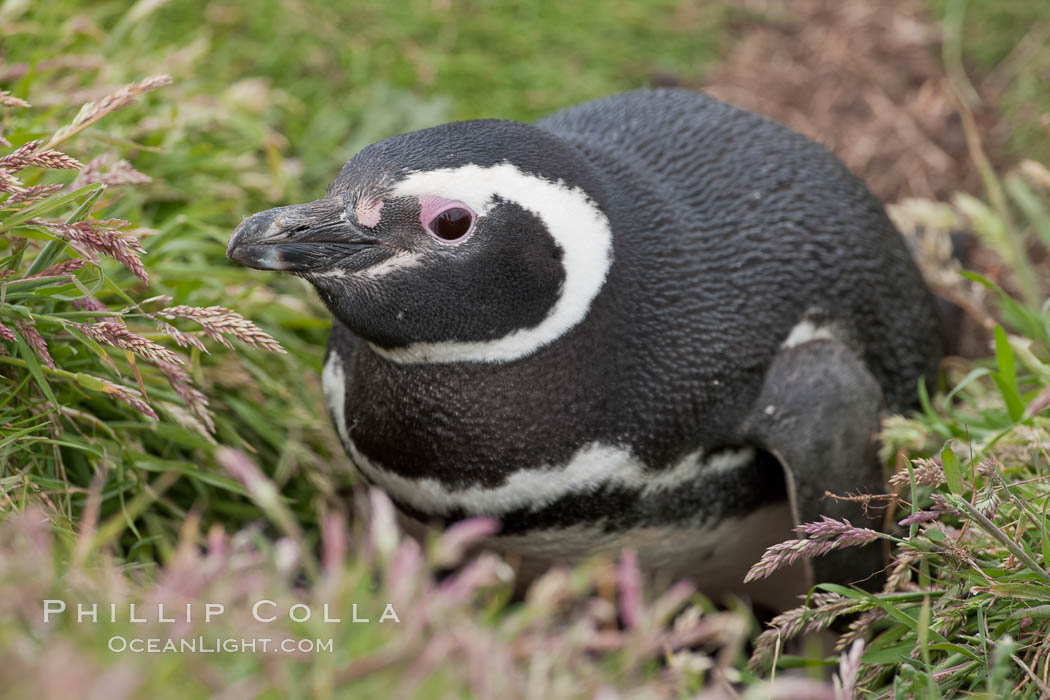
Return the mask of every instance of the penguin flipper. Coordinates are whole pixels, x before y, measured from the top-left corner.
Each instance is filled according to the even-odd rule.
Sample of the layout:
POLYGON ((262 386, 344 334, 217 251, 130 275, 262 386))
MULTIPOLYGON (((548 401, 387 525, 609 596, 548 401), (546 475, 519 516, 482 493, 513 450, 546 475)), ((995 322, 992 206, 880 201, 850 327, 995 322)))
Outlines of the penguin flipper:
MULTIPOLYGON (((760 395, 744 425, 744 439, 776 455, 784 469, 785 483, 796 523, 817 522, 822 514, 837 519, 847 518, 854 526, 880 529, 881 513, 869 512, 860 502, 825 498, 826 491, 839 496, 861 493, 876 494, 884 491, 882 469, 878 459, 876 439, 880 425, 882 394, 879 384, 852 350, 839 340, 822 338, 780 349, 768 370, 760 395)), ((812 560, 815 582, 855 583, 865 588, 878 588, 884 561, 881 541, 859 547, 846 548, 812 560)))

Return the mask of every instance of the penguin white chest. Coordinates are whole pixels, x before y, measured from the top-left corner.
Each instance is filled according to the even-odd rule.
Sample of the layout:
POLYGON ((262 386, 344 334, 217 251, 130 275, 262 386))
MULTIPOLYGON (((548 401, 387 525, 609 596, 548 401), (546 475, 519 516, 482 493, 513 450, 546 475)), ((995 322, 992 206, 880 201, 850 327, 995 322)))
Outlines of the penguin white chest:
POLYGON ((727 519, 708 526, 665 525, 640 527, 624 531, 609 532, 600 526, 578 526, 494 538, 490 544, 516 563, 520 584, 527 584, 552 566, 576 564, 596 555, 615 560, 624 548, 636 551, 640 568, 651 580, 662 586, 684 579, 694 582, 701 591, 716 601, 727 594, 746 595, 774 609, 786 609, 797 604, 797 597, 804 594, 812 584, 812 573, 803 561, 786 568, 769 578, 744 585, 743 580, 751 566, 759 560, 767 548, 788 538, 794 522, 790 506, 786 502, 764 507, 741 517, 727 519))

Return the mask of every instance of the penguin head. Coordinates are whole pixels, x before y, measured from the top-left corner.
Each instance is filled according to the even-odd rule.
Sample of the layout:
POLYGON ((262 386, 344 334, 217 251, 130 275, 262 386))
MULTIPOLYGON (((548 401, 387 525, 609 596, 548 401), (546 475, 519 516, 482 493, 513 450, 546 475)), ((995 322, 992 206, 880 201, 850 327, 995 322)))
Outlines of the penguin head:
POLYGON ((397 136, 365 148, 346 164, 322 200, 268 210, 250 216, 233 232, 226 255, 250 267, 291 272, 311 282, 332 314, 383 356, 395 362, 498 362, 519 359, 556 340, 581 322, 603 286, 612 261, 612 232, 603 208, 601 182, 587 160, 575 148, 539 128, 512 121, 480 120, 448 124, 397 136))

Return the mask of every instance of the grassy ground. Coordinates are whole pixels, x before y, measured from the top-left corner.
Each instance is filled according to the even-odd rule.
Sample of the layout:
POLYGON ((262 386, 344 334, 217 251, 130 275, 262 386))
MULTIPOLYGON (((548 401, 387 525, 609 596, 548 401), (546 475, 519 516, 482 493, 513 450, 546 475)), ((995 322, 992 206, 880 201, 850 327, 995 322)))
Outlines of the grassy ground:
MULTIPOLYGON (((33 107, 0 106, 0 132, 15 148, 38 138, 84 163, 97 161, 97 180, 16 205, 13 189, 0 204, 0 321, 13 338, 0 346, 0 507, 6 515, 0 526, 0 646, 13 661, 0 667, 0 686, 13 697, 94 686, 116 696, 206 696, 233 682, 242 696, 406 694, 577 696, 616 686, 643 689, 657 696, 757 682, 775 656, 781 667, 823 663, 778 654, 775 634, 760 639, 751 672, 742 663, 751 618, 745 613, 697 614, 709 606, 684 588, 638 596, 630 563, 553 574, 521 605, 507 608, 502 567, 489 559, 439 583, 432 575, 454 561, 470 530, 419 551, 384 524, 381 498, 379 526, 341 537, 347 464, 324 416, 316 379, 327 326, 325 313, 304 284, 231 266, 222 255, 230 231, 242 217, 260 208, 316 197, 349 154, 386 135, 455 118, 494 116, 531 119, 555 108, 672 75, 694 80, 716 60, 740 11, 716 3, 648 2, 521 3, 272 1, 248 4, 186 1, 82 4, 56 1, 0 4, 0 87, 33 107), (127 620, 98 629, 69 622, 40 626, 40 592, 66 600, 225 601, 232 612, 217 626, 189 624, 179 633, 259 637, 258 627, 231 614, 263 594, 279 601, 358 603, 377 617, 385 601, 396 602, 405 626, 275 623, 274 636, 333 637, 335 653, 269 658, 243 654, 113 656, 99 640, 141 632, 127 620), (82 103, 159 72, 174 80, 125 106, 95 102, 100 121, 59 139, 82 103), (153 180, 136 184, 114 163, 121 157, 153 180), (686 600, 695 606, 668 631, 662 623, 686 600), (99 260, 41 275, 45 268, 86 257, 99 260), (238 312, 269 336, 224 311, 200 312, 216 305, 238 312), (87 234, 124 240, 107 247, 87 234)), ((824 589, 808 611, 778 621, 780 639, 848 612, 865 614, 856 636, 870 639, 863 662, 840 668, 839 681, 901 696, 935 697, 965 690, 995 697, 1028 679, 1018 697, 1038 697, 1050 660, 1046 639, 1047 441, 1048 322, 1038 297, 1027 306, 988 304, 1012 332, 1001 337, 996 359, 951 369, 957 395, 933 398, 923 417, 887 424, 887 445, 917 457, 955 447, 939 464, 918 462, 901 488, 904 512, 926 513, 893 533, 898 571, 883 598, 824 589)), ((956 36, 961 65, 993 72, 1019 43, 1033 46, 997 72, 1013 154, 1044 154, 1038 71, 1045 49, 1031 40, 1033 21, 1045 17, 1043 3, 971 3, 965 12, 937 0, 956 36)), ((1036 278, 1023 252, 1050 248, 1045 172, 1031 166, 1000 179, 989 173, 989 205, 973 198, 901 213, 904 226, 972 228, 1023 277, 1036 278)), ((53 168, 55 158, 13 170, 21 187, 72 183, 76 169, 53 168)), ((816 698, 832 688, 810 685, 799 694, 816 698)))
POLYGON ((967 96, 976 102, 977 93, 998 103, 1002 118, 998 127, 1006 139, 1011 158, 1033 157, 1045 160, 1050 157, 1047 135, 1050 125, 1044 115, 1050 111, 1050 95, 1046 89, 1045 76, 1050 67, 1050 4, 1027 0, 935 0, 930 5, 943 19, 948 38, 944 58, 950 70, 969 68, 974 90, 967 96))

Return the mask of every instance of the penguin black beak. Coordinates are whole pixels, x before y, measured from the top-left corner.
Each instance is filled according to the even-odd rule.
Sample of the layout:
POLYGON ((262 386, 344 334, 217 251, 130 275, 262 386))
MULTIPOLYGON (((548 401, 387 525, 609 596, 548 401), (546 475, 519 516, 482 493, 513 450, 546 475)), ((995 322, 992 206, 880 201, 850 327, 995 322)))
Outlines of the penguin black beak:
POLYGON ((236 229, 230 239, 226 253, 227 257, 249 267, 257 269, 297 272, 308 272, 329 268, 337 261, 379 244, 375 239, 368 238, 354 225, 347 220, 344 209, 337 201, 326 199, 299 205, 281 207, 257 213, 244 220, 236 229))

